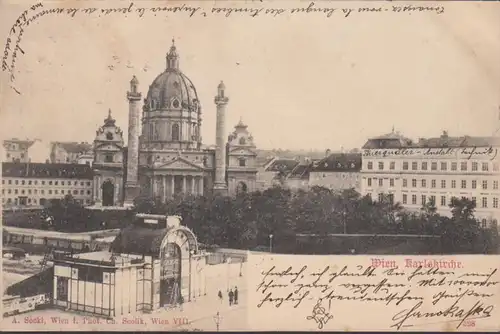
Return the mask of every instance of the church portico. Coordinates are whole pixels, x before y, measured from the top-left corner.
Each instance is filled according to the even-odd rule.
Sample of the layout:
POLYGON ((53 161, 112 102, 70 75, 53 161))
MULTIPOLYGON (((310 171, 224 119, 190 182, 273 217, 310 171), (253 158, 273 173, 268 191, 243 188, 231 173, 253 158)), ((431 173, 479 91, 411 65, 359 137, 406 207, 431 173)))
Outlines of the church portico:
POLYGON ((152 194, 157 194, 156 198, 160 198, 162 202, 163 202, 177 195, 195 195, 193 196, 203 195, 204 183, 204 177, 202 172, 197 173, 177 171, 169 171, 158 175, 156 171, 154 176, 150 178, 152 194))

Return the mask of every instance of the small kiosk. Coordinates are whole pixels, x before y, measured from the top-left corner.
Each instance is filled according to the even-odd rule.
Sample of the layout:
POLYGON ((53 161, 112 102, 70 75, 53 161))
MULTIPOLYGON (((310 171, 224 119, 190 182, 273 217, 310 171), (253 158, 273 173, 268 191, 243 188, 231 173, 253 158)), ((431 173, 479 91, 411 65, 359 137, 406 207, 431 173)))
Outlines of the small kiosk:
POLYGON ((181 218, 177 216, 169 216, 142 214, 137 214, 135 221, 132 225, 122 230, 112 243, 109 251, 103 251, 70 255, 66 254, 58 256, 54 259, 53 306, 112 318, 138 312, 150 312, 165 306, 176 304, 181 296, 187 302, 206 293, 205 268, 208 254, 200 254, 196 237, 190 229, 180 225, 181 218))

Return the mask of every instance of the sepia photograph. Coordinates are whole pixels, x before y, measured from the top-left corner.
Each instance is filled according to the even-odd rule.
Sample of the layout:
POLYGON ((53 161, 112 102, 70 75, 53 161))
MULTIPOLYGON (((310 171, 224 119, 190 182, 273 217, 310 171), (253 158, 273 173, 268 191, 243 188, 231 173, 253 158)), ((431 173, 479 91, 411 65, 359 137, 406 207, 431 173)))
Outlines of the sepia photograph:
POLYGON ((498 330, 496 304, 498 298, 500 142, 500 4, 492 2, 278 1, 157 1, 120 1, 42 2, 2 1, 0 27, 4 43, 0 97, 2 235, 3 330, 221 331, 254 330, 465 330, 498 330), (362 311, 372 315, 361 325, 353 314, 362 311))

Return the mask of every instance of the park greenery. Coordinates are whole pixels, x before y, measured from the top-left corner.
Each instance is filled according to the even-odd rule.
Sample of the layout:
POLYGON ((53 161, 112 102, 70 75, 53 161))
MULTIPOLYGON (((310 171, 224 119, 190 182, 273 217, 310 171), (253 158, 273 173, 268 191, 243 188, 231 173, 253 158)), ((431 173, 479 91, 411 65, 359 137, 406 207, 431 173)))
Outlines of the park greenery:
POLYGON ((235 197, 213 196, 178 196, 164 203, 160 201, 142 197, 137 198, 132 211, 104 211, 88 210, 83 207, 70 196, 60 200, 51 200, 40 219, 44 228, 70 232, 123 227, 131 221, 134 213, 145 213, 175 215, 181 216, 183 224, 193 230, 202 244, 215 246, 244 249, 264 248, 270 245, 272 235, 273 248, 277 251, 294 252, 294 241, 297 235, 315 235, 312 242, 328 239, 332 234, 350 236, 363 234, 376 235, 392 235, 437 236, 441 248, 428 253, 498 253, 498 231, 496 225, 484 229, 474 216, 475 203, 465 198, 452 198, 449 206, 451 213, 450 217, 439 215, 434 203, 428 202, 417 212, 405 210, 399 203, 392 203, 388 196, 377 202, 352 190, 337 192, 321 187, 313 187, 306 191, 302 190, 293 191, 280 186, 276 186, 263 191, 239 194, 235 197))

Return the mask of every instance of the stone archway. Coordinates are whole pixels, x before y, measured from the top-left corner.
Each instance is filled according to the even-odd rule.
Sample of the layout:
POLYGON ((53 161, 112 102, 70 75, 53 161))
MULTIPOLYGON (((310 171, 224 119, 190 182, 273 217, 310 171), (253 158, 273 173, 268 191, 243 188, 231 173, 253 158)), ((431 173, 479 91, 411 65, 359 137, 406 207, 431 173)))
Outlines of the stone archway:
POLYGON ((114 204, 114 195, 115 187, 112 181, 108 179, 102 185, 102 205, 105 206, 113 206, 114 204))
POLYGON ((191 255, 198 253, 198 246, 196 238, 192 231, 182 226, 171 229, 163 240, 160 249, 160 307, 178 302, 181 295, 188 301, 191 292, 191 288, 190 265, 191 255))

